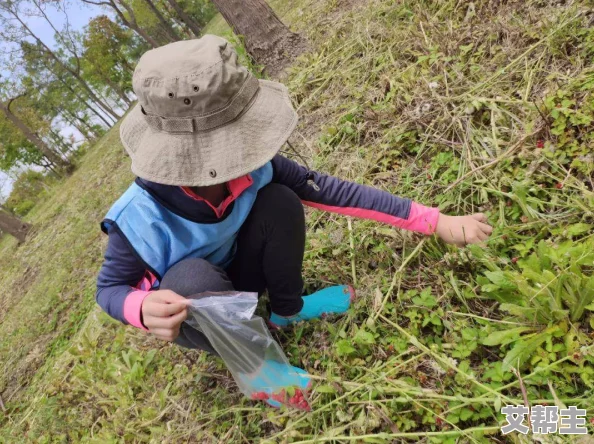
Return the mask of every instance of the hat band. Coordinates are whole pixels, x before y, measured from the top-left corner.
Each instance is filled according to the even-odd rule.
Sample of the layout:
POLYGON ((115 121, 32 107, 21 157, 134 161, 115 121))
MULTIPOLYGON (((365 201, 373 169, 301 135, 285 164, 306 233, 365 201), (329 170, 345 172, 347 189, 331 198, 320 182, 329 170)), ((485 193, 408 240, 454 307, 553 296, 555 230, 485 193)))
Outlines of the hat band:
POLYGON ((225 107, 213 113, 197 117, 164 117, 148 114, 141 108, 145 120, 154 130, 171 133, 191 133, 209 130, 216 128, 231 122, 239 116, 250 103, 259 90, 260 86, 258 79, 249 75, 239 91, 225 107))

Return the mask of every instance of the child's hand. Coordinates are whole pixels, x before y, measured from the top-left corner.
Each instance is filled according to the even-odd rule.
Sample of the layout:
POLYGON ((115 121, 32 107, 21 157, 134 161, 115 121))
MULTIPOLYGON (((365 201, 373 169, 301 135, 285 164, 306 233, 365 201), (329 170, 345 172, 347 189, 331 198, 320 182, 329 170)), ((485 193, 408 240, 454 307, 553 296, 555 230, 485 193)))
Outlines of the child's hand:
POLYGON ((160 339, 171 342, 178 337, 181 324, 187 317, 187 307, 189 300, 169 290, 158 290, 150 293, 144 300, 142 304, 142 309, 143 323, 150 332, 160 339))
POLYGON ((485 215, 481 213, 471 215, 463 216, 449 216, 442 214, 439 215, 439 219, 437 224, 436 233, 441 239, 447 243, 453 244, 460 247, 468 244, 479 243, 487 240, 494 229, 486 223, 487 219, 485 215))

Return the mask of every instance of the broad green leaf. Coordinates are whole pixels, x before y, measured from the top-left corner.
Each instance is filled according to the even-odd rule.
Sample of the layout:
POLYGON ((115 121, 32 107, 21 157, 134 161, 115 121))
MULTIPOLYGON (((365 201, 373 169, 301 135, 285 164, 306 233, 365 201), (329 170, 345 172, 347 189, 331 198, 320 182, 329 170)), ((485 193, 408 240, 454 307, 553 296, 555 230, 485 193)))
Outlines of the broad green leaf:
POLYGON ((578 224, 574 224, 567 227, 567 232, 570 236, 574 236, 591 231, 594 226, 594 225, 587 224, 583 223, 576 223, 578 224))
POLYGON ((521 367, 533 354, 536 349, 549 338, 550 338, 555 331, 560 329, 556 326, 547 329, 541 333, 534 335, 530 339, 517 341, 512 349, 506 355, 503 362, 503 370, 508 371, 516 367, 521 367))
POLYGON ((447 415, 446 420, 449 423, 453 424, 457 424, 458 423, 460 419, 459 415, 454 413, 451 413, 447 415))
POLYGON ((464 421, 468 419, 473 416, 474 413, 475 412, 467 408, 462 408, 459 414, 461 420, 464 421))
POLYGON ((493 284, 486 284, 481 287, 481 291, 484 292, 491 293, 489 292, 494 292, 500 289, 501 288, 497 285, 493 284))
POLYGON ((531 254, 529 257, 519 262, 520 267, 524 270, 529 270, 533 272, 538 274, 542 271, 541 266, 540 260, 538 258, 535 254, 531 254))
POLYGON ((585 285, 580 286, 576 291, 577 295, 575 298, 577 299, 577 303, 570 306, 571 314, 571 320, 574 322, 578 321, 582 318, 583 314, 586 309, 594 300, 594 276, 591 276, 586 282, 585 280, 585 285))
POLYGON ((427 287, 421 292, 419 296, 412 298, 412 300, 415 304, 431 308, 437 305, 437 299, 431 295, 432 289, 431 287, 427 287))
POLYGON ((509 290, 513 290, 517 288, 515 284, 511 281, 506 276, 503 271, 499 271, 493 272, 489 271, 484 273, 490 281, 494 284, 498 286, 503 289, 509 290))
POLYGON ((496 331, 492 333, 482 341, 482 344, 488 346, 503 345, 507 344, 516 340, 521 333, 534 330, 533 328, 529 327, 516 327, 518 328, 507 329, 509 330, 496 331))
POLYGON ((125 351, 123 351, 122 354, 122 356, 127 367, 130 368, 132 367, 129 355, 129 353, 125 351))
POLYGON ((375 343, 375 339, 373 334, 364 330, 359 330, 356 334, 354 338, 355 342, 361 344, 369 345, 375 343))
POLYGON ((425 306, 426 307, 431 308, 436 306, 437 304, 436 298, 430 295, 426 297, 424 297, 418 296, 413 298, 412 301, 417 305, 425 306))
POLYGON ((148 352, 145 357, 144 360, 143 364, 145 368, 149 366, 152 362, 157 352, 156 348, 148 352))
POLYGON ((515 316, 523 317, 531 320, 534 316, 536 312, 535 308, 522 307, 514 304, 505 303, 500 305, 500 310, 506 311, 515 316))
POLYGON ((357 350, 352 346, 350 341, 346 339, 342 339, 337 342, 336 345, 337 350, 337 354, 343 356, 352 354, 357 350))

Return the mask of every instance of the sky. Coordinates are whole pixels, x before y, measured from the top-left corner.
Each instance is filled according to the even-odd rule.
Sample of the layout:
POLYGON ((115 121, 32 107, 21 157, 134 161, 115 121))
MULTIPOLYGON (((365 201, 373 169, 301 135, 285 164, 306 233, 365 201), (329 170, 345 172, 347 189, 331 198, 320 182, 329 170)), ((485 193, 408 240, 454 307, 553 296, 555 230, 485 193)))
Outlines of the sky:
MULTIPOLYGON (((93 17, 105 12, 99 7, 87 4, 77 0, 73 2, 69 1, 67 4, 67 10, 71 26, 77 30, 82 29, 89 21, 93 17)), ((44 42, 53 45, 54 39, 54 32, 44 18, 31 18, 28 23, 44 42)), ((48 8, 46 12, 58 30, 61 29, 65 23, 64 18, 64 14, 53 8, 48 8)))
MULTIPOLYGON (((60 0, 62 4, 65 2, 71 27, 75 30, 81 30, 89 21, 92 17, 103 14, 110 15, 108 11, 100 7, 86 4, 79 0, 60 0)), ((55 47, 54 32, 44 18, 40 17, 32 17, 27 20, 27 23, 31 28, 41 39, 45 43, 52 48, 55 47)), ((57 29, 61 30, 65 24, 64 13, 59 11, 54 7, 47 6, 46 13, 57 29)), ((0 172, 0 202, 9 194, 12 187, 11 181, 4 173, 0 172)), ((63 128, 62 133, 67 134, 78 133, 72 128, 63 128)), ((2 76, 11 77, 9 72, 3 71, 2 76)))

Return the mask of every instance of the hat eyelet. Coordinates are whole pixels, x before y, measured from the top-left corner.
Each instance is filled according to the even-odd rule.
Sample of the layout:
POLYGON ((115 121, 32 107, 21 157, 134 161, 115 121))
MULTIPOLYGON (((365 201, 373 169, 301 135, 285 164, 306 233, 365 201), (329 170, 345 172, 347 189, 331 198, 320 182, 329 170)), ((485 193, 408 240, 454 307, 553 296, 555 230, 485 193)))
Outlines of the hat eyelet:
POLYGON ((174 94, 173 92, 169 92, 168 95, 169 98, 174 98, 174 94))
POLYGON ((196 93, 197 92, 199 91, 199 87, 198 86, 194 86, 193 89, 196 93))
POLYGON ((191 104, 191 100, 189 98, 185 98, 183 102, 184 102, 185 105, 189 105, 191 104))
POLYGON ((209 172, 209 174, 211 178, 215 178, 217 175, 217 174, 216 170, 212 169, 209 172))

